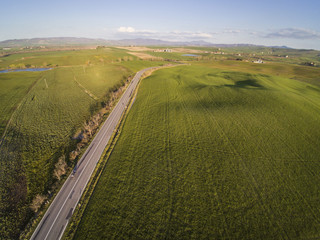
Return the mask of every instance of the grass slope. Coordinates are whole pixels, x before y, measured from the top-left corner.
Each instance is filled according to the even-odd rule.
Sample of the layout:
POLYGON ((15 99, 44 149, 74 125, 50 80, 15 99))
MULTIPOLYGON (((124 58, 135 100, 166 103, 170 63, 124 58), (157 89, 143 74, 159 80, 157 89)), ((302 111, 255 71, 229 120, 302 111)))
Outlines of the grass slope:
POLYGON ((2 136, 10 118, 15 109, 19 106, 19 104, 28 91, 41 75, 42 74, 34 72, 36 73, 31 73, 27 75, 23 73, 0 74, 0 100, 1 98, 0 107, 0 113, 1 111, 0 120, 0 136, 2 136))
POLYGON ((320 95, 318 87, 294 80, 266 75, 219 70, 201 66, 183 66, 177 68, 162 70, 143 80, 136 100, 126 120, 122 133, 92 196, 76 233, 75 239, 267 239, 316 238, 320 237, 319 171, 320 141, 320 95))
POLYGON ((301 66, 292 64, 276 63, 259 64, 236 61, 231 61, 225 60, 223 61, 204 61, 197 63, 198 62, 193 63, 200 66, 206 66, 212 68, 220 68, 218 69, 237 71, 247 73, 247 72, 252 73, 268 74, 268 75, 284 77, 285 78, 289 78, 301 81, 315 85, 320 86, 320 69, 312 67, 306 66, 301 66))

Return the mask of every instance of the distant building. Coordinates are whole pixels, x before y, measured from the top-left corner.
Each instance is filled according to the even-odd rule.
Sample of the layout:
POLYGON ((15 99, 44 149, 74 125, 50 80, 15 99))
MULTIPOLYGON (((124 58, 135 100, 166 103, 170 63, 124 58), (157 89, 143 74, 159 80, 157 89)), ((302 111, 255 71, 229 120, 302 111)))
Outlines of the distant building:
POLYGON ((9 47, 4 47, 3 50, 11 50, 11 48, 9 47))
POLYGON ((152 52, 172 52, 172 50, 167 48, 168 49, 157 49, 152 52))

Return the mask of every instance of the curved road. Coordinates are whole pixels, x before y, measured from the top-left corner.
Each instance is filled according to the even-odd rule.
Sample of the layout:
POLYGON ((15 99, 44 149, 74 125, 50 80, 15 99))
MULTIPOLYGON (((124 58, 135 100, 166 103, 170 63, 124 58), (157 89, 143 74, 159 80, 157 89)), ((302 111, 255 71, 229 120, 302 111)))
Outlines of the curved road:
POLYGON ((81 197, 82 193, 86 186, 96 166, 120 119, 143 73, 148 70, 154 69, 159 67, 152 67, 140 71, 137 73, 113 110, 79 161, 72 174, 67 179, 48 209, 30 239, 43 240, 56 240, 61 238, 68 223, 81 197))

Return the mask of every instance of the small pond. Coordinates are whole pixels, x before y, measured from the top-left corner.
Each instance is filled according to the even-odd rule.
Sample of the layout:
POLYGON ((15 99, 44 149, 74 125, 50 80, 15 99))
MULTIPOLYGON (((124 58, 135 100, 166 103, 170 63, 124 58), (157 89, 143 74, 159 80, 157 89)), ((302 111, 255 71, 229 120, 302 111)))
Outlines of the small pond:
POLYGON ((7 70, 9 69, 3 70, 1 70, 0 73, 16 72, 30 71, 28 72, 32 71, 31 72, 43 71, 53 69, 51 68, 27 68, 25 69, 17 69, 9 70, 11 69, 7 70))

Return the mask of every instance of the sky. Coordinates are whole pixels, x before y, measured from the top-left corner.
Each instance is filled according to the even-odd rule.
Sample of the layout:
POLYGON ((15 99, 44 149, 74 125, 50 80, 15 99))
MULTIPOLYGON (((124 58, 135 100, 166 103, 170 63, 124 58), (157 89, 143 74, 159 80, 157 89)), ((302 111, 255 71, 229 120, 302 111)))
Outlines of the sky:
POLYGON ((76 37, 99 38, 116 40, 121 39, 148 38, 175 41, 203 41, 220 44, 253 44, 271 46, 286 46, 295 48, 316 49, 320 50, 320 0, 174 0, 75 0, 56 0, 52 1, 42 0, 0 0, 1 11, 0 18, 0 40, 43 37, 76 37))

